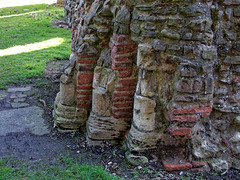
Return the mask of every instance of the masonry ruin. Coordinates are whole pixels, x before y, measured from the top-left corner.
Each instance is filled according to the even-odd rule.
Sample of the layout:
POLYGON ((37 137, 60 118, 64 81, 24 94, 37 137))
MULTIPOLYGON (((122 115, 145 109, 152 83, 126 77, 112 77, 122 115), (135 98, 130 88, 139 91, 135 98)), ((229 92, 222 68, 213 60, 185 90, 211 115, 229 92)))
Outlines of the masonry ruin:
POLYGON ((66 20, 72 28, 72 51, 69 64, 61 78, 60 91, 56 97, 54 113, 55 119, 55 127, 64 130, 77 130, 82 127, 86 127, 89 145, 95 145, 105 141, 125 141, 129 152, 133 154, 139 154, 152 150, 160 150, 160 155, 163 164, 167 171, 180 170, 194 170, 211 168, 217 170, 226 170, 232 167, 240 170, 240 0, 163 0, 66 0, 65 5, 66 20))

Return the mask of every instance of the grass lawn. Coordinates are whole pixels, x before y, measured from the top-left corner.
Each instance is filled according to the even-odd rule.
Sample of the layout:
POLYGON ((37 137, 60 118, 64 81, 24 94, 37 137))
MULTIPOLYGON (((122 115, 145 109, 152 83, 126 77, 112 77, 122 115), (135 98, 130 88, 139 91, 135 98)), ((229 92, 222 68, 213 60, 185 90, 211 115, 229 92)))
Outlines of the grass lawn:
POLYGON ((0 161, 0 180, 9 180, 28 179, 37 180, 35 179, 50 180, 64 180, 68 179, 89 180, 120 180, 120 178, 116 176, 110 175, 108 172, 104 171, 102 167, 97 165, 91 165, 81 164, 73 159, 67 157, 63 157, 58 160, 59 165, 52 165, 50 166, 46 164, 30 165, 17 160, 9 159, 11 160, 5 159, 0 161), (6 164, 10 162, 13 167, 15 163, 18 168, 14 168, 6 164))
POLYGON ((6 89, 8 84, 16 82, 25 82, 30 78, 39 76, 43 74, 46 63, 52 60, 61 59, 68 59, 71 51, 71 31, 51 26, 51 21, 60 18, 64 17, 64 12, 63 7, 59 7, 55 6, 42 4, 43 5, 29 5, 25 6, 4 8, 0 9, 0 89, 6 89))

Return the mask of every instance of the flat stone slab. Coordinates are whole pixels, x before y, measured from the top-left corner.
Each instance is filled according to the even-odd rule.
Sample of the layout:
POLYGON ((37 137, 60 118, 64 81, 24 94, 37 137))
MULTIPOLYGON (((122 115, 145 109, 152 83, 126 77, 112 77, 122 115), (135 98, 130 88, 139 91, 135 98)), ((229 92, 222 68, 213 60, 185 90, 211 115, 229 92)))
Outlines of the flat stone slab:
POLYGON ((21 108, 29 106, 29 104, 27 103, 11 103, 12 108, 21 108))
POLYGON ((6 91, 2 90, 0 90, 0 100, 2 100, 6 98, 7 96, 7 95, 6 91))
POLYGON ((29 87, 20 87, 12 88, 8 88, 8 92, 10 93, 21 92, 26 92, 31 90, 31 89, 30 85, 29 87))
POLYGON ((50 133, 50 132, 42 117, 43 111, 40 107, 34 106, 25 108, 17 109, 0 111, 0 136, 5 136, 9 133, 24 132, 29 132, 35 135, 45 135, 50 133))
POLYGON ((24 102, 26 99, 27 98, 16 98, 15 100, 14 98, 14 103, 24 102))

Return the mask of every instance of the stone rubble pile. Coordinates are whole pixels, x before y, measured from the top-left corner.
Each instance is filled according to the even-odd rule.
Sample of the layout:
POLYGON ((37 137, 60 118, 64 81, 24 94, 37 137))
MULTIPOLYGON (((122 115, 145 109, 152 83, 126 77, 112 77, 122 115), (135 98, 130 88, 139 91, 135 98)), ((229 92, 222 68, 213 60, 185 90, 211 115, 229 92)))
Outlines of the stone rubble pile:
POLYGON ((199 170, 211 168, 217 170, 226 170, 232 167, 239 169, 240 165, 240 49, 240 0, 213 1, 209 0, 168 0, 164 1, 152 0, 67 0, 65 7, 66 17, 72 29, 72 52, 69 65, 61 77, 61 88, 55 102, 55 127, 66 130, 75 130, 86 126, 89 145, 95 145, 105 141, 125 140, 129 151, 133 154, 146 152, 149 150, 160 149, 160 156, 167 171, 186 170, 199 170))

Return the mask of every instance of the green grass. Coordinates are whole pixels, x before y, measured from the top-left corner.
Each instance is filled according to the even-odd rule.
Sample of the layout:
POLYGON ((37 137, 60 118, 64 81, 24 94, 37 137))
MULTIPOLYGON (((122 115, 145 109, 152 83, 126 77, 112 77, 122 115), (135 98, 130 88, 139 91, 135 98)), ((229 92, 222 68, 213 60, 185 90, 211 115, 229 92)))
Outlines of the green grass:
POLYGON ((0 179, 3 180, 7 180, 28 179, 33 179, 31 180, 37 179, 50 180, 48 179, 55 180, 77 179, 82 180, 120 180, 120 178, 116 176, 114 176, 105 171, 104 171, 102 167, 98 165, 91 165, 81 164, 73 159, 64 157, 61 161, 61 165, 51 165, 50 167, 46 164, 35 165, 25 164, 18 160, 17 164, 19 168, 14 168, 8 165, 7 164, 8 160, 7 159, 3 160, 0 161, 0 179))
POLYGON ((51 5, 29 5, 18 7, 4 8, 0 10, 0 16, 5 16, 13 14, 18 14, 41 10, 41 12, 34 14, 30 14, 18 16, 0 18, 0 89, 6 89, 10 83, 19 82, 26 82, 30 78, 39 76, 43 74, 46 63, 52 60, 59 59, 65 59, 69 58, 71 50, 71 33, 69 30, 63 29, 56 27, 51 26, 52 19, 53 20, 64 17, 64 11, 63 7, 59 7, 51 5), (39 43, 45 41, 53 39, 54 38, 62 38, 61 44, 54 47, 48 46, 42 49, 10 55, 8 54, 2 56, 2 51, 15 46, 23 46, 23 48, 28 47, 25 45, 30 44, 39 43))

